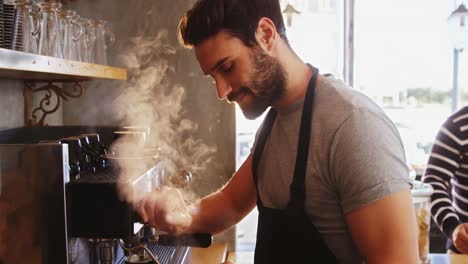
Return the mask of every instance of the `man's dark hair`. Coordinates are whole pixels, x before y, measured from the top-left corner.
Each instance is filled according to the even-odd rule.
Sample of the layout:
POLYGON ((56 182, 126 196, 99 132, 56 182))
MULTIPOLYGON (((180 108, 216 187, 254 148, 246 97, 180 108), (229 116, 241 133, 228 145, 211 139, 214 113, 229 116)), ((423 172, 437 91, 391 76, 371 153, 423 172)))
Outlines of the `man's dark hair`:
POLYGON ((288 43, 286 35, 284 23, 280 7, 279 0, 198 0, 194 5, 182 18, 179 24, 178 30, 180 43, 187 47, 191 47, 199 45, 200 43, 213 36, 222 30, 242 40, 245 45, 250 47, 256 44, 255 33, 259 20, 263 17, 267 17, 273 21, 278 32, 282 39, 288 43))

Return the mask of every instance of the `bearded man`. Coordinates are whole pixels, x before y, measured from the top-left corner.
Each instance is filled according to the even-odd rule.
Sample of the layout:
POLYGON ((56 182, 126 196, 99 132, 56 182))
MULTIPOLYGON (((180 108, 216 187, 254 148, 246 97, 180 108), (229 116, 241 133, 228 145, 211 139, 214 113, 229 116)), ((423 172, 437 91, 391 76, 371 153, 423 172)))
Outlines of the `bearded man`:
POLYGON ((219 99, 236 102, 248 119, 257 118, 270 107, 268 114, 257 134, 251 154, 226 185, 218 191, 201 199, 195 204, 187 206, 177 190, 167 187, 156 190, 140 206, 140 214, 150 225, 174 234, 185 234, 205 232, 216 234, 236 224, 256 206, 259 212, 255 263, 418 263, 415 213, 412 206, 408 173, 403 146, 396 127, 380 107, 367 97, 330 75, 321 75, 317 68, 302 61, 289 46, 278 0, 199 0, 181 19, 179 27, 180 40, 184 46, 192 48, 204 74, 213 78, 219 99))

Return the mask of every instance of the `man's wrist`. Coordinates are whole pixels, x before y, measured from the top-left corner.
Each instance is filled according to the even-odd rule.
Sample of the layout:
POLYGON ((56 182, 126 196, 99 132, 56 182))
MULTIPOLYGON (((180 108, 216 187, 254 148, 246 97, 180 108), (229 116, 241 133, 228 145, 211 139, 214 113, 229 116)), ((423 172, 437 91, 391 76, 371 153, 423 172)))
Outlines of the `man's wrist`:
POLYGON ((183 232, 186 233, 193 233, 196 231, 195 228, 194 222, 196 215, 196 213, 198 210, 194 204, 193 204, 187 207, 187 209, 186 220, 184 230, 183 232))

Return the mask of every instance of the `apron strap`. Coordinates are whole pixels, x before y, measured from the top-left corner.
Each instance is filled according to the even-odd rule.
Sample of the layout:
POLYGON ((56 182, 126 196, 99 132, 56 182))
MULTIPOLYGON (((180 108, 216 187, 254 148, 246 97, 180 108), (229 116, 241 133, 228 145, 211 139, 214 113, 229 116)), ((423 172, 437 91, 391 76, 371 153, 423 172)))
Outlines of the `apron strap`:
POLYGON ((318 75, 318 69, 313 67, 312 66, 313 75, 309 83, 303 107, 297 152, 296 161, 293 180, 290 186, 290 192, 291 194, 288 209, 290 212, 295 214, 304 212, 305 208, 305 178, 307 170, 307 166, 310 142, 310 134, 312 122, 312 113, 314 96, 314 92, 318 75))
POLYGON ((264 146, 268 138, 275 120, 277 115, 276 110, 271 107, 263 123, 263 125, 258 137, 256 146, 254 151, 252 163, 252 173, 254 181, 257 191, 257 203, 262 205, 259 193, 258 186, 258 165, 263 152, 264 146))
MULTIPOLYGON (((290 192, 291 194, 287 209, 291 214, 296 214, 304 212, 305 200, 305 180, 310 140, 310 135, 312 120, 312 112, 315 86, 318 75, 318 69, 311 66, 312 67, 313 75, 308 85, 302 112, 300 129, 297 155, 293 180, 290 186, 290 192)), ((277 113, 275 109, 271 108, 268 113, 263 123, 263 125, 258 137, 256 146, 253 154, 252 167, 252 173, 257 192, 257 203, 262 205, 259 193, 258 184, 258 165, 263 152, 264 147, 268 138, 275 120, 277 113)))

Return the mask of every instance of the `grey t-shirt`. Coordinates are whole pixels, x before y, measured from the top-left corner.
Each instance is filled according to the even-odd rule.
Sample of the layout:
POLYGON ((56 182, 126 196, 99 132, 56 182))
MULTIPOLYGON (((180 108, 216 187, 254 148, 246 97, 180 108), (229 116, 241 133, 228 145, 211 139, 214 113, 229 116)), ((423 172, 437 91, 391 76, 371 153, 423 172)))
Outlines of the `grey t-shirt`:
MULTIPOLYGON (((383 110, 367 97, 332 76, 328 77, 320 76, 315 91, 309 152, 306 180, 306 212, 324 239, 328 246, 341 263, 362 263, 363 259, 352 240, 345 219, 345 214, 369 204, 390 194, 409 188, 408 168, 405 161, 404 149, 398 132, 392 121, 387 117, 383 110)), ((285 208, 290 198, 289 187, 293 179, 303 99, 278 114, 258 165, 259 193, 264 206, 279 209, 285 208)))

